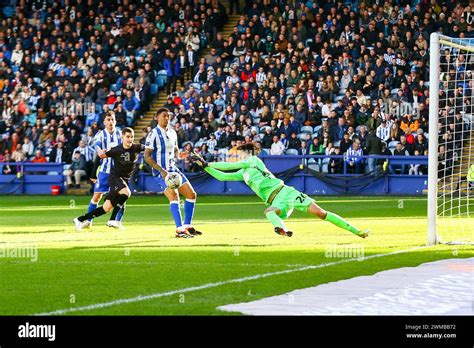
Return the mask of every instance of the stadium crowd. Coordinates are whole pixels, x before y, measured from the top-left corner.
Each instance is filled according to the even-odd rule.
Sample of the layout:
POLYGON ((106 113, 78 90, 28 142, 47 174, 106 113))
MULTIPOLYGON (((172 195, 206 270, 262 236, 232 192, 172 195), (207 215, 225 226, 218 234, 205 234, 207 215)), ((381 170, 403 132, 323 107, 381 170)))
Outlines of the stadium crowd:
MULTIPOLYGON (((88 163, 94 155, 87 152, 107 110, 114 109, 119 126, 132 125, 146 110, 152 97, 151 88, 162 70, 166 77, 167 107, 173 115, 171 125, 177 132, 186 170, 196 169, 187 154, 197 150, 209 161, 221 159, 235 160, 236 149, 241 143, 253 141, 268 155, 345 155, 341 158, 315 159, 311 162, 316 169, 331 173, 342 173, 345 161, 348 173, 372 172, 379 163, 376 159, 362 160, 360 155, 426 155, 428 150, 429 60, 429 36, 434 30, 456 38, 473 38, 473 9, 464 1, 321 1, 310 2, 261 0, 245 1, 244 12, 231 35, 225 38, 219 31, 227 19, 223 5, 215 0, 195 1, 144 1, 136 5, 124 0, 123 5, 89 0, 64 1, 64 5, 47 1, 23 1, 12 16, 2 19, 0 31, 0 87, 2 94, 0 105, 0 161, 70 162, 78 150, 88 163), (211 52, 200 58, 199 50, 208 45, 211 52), (82 113, 69 111, 77 104, 82 105, 82 113), (181 79, 183 87, 176 89, 176 79, 181 79)), ((466 131, 461 112, 471 114, 473 60, 455 52, 445 58, 446 71, 439 98, 446 101, 440 108, 440 150, 448 161, 455 160, 458 143, 449 140, 460 131, 466 131), (453 86, 453 78, 465 83, 453 86)), ((413 166, 388 166, 392 173, 426 174, 426 168, 413 166)), ((144 132, 142 140, 155 124, 151 124, 144 132)))

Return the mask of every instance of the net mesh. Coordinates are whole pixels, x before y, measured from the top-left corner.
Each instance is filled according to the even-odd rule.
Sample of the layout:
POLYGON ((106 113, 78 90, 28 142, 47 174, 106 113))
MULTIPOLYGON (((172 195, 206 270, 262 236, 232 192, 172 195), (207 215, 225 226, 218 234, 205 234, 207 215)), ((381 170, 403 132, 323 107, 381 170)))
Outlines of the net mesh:
POLYGON ((437 228, 441 241, 447 243, 472 243, 474 239, 474 182, 469 181, 470 168, 474 169, 474 97, 473 93, 474 81, 474 39, 459 39, 440 36, 440 69, 438 141, 438 189, 437 228))

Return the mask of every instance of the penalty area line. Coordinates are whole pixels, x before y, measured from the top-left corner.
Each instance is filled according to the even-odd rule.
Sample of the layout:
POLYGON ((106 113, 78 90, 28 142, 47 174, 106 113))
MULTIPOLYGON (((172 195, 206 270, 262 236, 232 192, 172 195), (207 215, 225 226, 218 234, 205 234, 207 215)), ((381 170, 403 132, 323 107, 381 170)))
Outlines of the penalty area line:
POLYGON ((204 284, 203 285, 190 287, 164 292, 157 293, 146 295, 141 295, 134 297, 119 299, 107 302, 98 303, 79 307, 73 307, 35 314, 32 315, 37 316, 42 316, 61 315, 69 313, 94 310, 99 309, 126 304, 138 302, 185 293, 213 288, 230 284, 239 283, 275 276, 292 273, 322 268, 357 261, 361 262, 366 260, 405 253, 427 248, 432 246, 422 246, 413 248, 386 253, 372 255, 364 257, 341 260, 317 265, 313 265, 273 272, 266 273, 223 281, 204 284))

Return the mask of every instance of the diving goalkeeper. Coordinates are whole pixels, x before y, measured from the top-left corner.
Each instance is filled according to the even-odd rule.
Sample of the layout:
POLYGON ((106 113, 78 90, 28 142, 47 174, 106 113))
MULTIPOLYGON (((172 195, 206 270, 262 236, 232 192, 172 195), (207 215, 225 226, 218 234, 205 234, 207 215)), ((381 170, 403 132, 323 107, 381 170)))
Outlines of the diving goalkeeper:
POLYGON ((225 162, 217 162, 207 163, 200 155, 192 154, 196 164, 201 167, 209 174, 220 181, 243 181, 269 206, 265 211, 266 218, 273 224, 275 233, 286 236, 291 237, 293 233, 287 229, 283 220, 289 217, 294 209, 314 215, 339 227, 349 231, 354 234, 365 239, 369 234, 369 230, 361 230, 355 227, 336 214, 324 210, 317 205, 314 200, 305 194, 298 191, 292 187, 285 185, 283 181, 277 178, 266 168, 264 164, 259 158, 255 156, 257 151, 254 144, 250 143, 239 146, 238 148, 241 161, 229 163, 225 162))

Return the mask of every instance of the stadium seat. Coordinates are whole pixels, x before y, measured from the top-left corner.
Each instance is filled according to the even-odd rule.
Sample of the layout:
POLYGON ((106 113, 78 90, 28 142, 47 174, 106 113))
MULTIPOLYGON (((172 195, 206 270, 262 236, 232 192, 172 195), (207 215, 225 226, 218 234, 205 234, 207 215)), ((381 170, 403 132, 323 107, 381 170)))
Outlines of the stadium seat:
POLYGON ((313 132, 316 133, 320 131, 318 130, 320 130, 322 126, 320 125, 319 125, 315 127, 314 128, 313 132))
POLYGON ((183 149, 187 144, 191 144, 191 147, 195 147, 194 146, 193 142, 189 141, 187 141, 182 144, 183 149))
POLYGON ((339 147, 340 145, 340 141, 335 141, 333 145, 335 146, 333 147, 339 147))
POLYGON ((319 164, 317 163, 315 159, 311 158, 308 161, 307 165, 309 169, 311 169, 315 171, 320 172, 321 168, 319 164))
POLYGON ((287 155, 298 155, 298 153, 299 155, 298 150, 294 149, 287 149, 285 153, 287 155))
POLYGON ((309 126, 303 126, 302 128, 301 126, 300 133, 307 133, 312 134, 313 132, 313 127, 309 126))
POLYGON ((393 95, 397 95, 397 93, 399 89, 397 88, 395 88, 391 90, 391 94, 393 95))
POLYGON ((389 142, 388 146, 389 150, 392 150, 396 148, 396 145, 400 142, 396 141, 392 141, 390 142, 389 142))
POLYGON ((261 151, 262 155, 269 155, 270 153, 270 149, 263 149, 262 147, 261 151))
POLYGON ((161 87, 165 86, 167 81, 167 76, 159 75, 158 76, 157 81, 157 85, 159 85, 161 87))
POLYGON ((259 117, 255 117, 254 119, 253 117, 253 124, 254 124, 258 125, 260 121, 260 118, 259 117))
POLYGON ((259 127, 257 126, 251 126, 251 128, 253 131, 254 129, 257 134, 259 133, 259 127))
POLYGON ((141 56, 146 57, 147 55, 146 51, 145 49, 141 49, 136 51, 136 56, 141 56))
POLYGON ((307 134, 309 133, 299 133, 297 136, 301 141, 306 140, 307 134))
POLYGON ((271 130, 271 127, 269 126, 264 126, 260 128, 260 131, 264 133, 266 133, 266 130, 269 129, 271 130))
POLYGON ((158 85, 156 84, 151 84, 151 86, 150 91, 151 95, 156 95, 158 91, 158 85))
POLYGON ((311 139, 315 139, 313 138, 318 137, 318 133, 313 133, 311 137, 311 139))
POLYGON ((36 84, 39 85, 41 84, 42 80, 40 78, 36 77, 33 78, 33 79, 36 84))
POLYGON ((328 173, 328 168, 330 160, 330 158, 324 158, 323 160, 322 158, 321 167, 321 171, 324 173, 328 173))
POLYGON ((161 78, 157 77, 156 80, 156 84, 158 88, 160 88, 164 87, 165 83, 165 80, 161 78))

